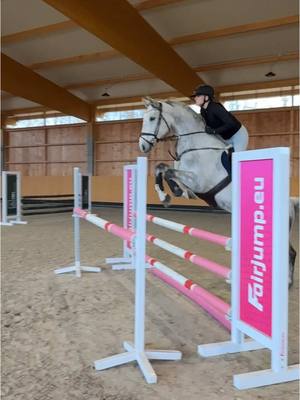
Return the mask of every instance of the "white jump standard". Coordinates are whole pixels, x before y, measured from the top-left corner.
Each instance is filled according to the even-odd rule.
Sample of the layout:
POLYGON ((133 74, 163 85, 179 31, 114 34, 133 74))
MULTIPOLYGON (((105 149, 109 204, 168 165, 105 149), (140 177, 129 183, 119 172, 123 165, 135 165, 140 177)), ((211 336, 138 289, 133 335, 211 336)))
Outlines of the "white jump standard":
POLYGON ((271 349, 271 369, 236 375, 234 377, 234 385, 239 389, 245 389, 291 381, 299 379, 299 365, 288 366, 288 280, 289 204, 289 148, 277 148, 233 153, 233 188, 232 241, 232 300, 231 341, 198 346, 199 355, 206 357, 266 348, 271 349), (245 340, 245 335, 249 336, 251 340, 245 340))
POLYGON ((8 226, 12 226, 16 224, 27 224, 27 222, 21 220, 22 216, 21 205, 21 172, 2 171, 2 220, 0 225, 8 226))
MULTIPOLYGON (((137 174, 137 180, 136 184, 138 189, 136 202, 140 217, 137 218, 137 223, 136 232, 131 231, 98 217, 79 207, 74 207, 74 218, 77 219, 81 218, 118 237, 130 244, 133 264, 135 271, 135 314, 134 343, 124 341, 123 345, 126 352, 100 360, 94 361, 94 366, 96 370, 102 370, 134 361, 137 362, 148 384, 149 383, 157 383, 157 377, 148 359, 161 360, 180 360, 182 356, 181 351, 171 350, 161 350, 145 349, 145 334, 144 329, 145 321, 145 280, 146 258, 145 250, 146 244, 146 199, 147 177, 147 162, 146 158, 137 158, 137 165, 133 166, 136 170, 137 174)), ((78 178, 74 180, 77 203, 79 205, 78 194, 81 193, 79 184, 80 180, 79 170, 77 168, 73 176, 78 178)), ((80 246, 80 237, 78 234, 78 240, 74 240, 76 259, 80 266, 80 252, 77 250, 80 246)), ((75 229, 74 233, 79 231, 75 229)))
MULTIPOLYGON (((74 245, 74 255, 75 261, 74 265, 57 269, 53 272, 56 274, 61 274, 75 272, 76 277, 81 277, 81 272, 100 272, 102 268, 96 267, 86 266, 82 266, 80 260, 80 217, 74 213, 73 216, 74 245)), ((79 168, 77 166, 74 170, 73 180, 74 192, 74 209, 81 209, 82 205, 82 176, 79 168)), ((88 206, 90 209, 90 204, 88 200, 88 206)))

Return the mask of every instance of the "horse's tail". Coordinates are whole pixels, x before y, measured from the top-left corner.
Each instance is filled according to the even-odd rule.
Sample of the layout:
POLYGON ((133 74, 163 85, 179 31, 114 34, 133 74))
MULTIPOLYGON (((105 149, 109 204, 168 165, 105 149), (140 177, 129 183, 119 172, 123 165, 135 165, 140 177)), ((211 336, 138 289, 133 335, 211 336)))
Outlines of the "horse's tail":
POLYGON ((289 208, 290 208, 289 213, 290 216, 289 221, 289 229, 291 230, 292 227, 295 220, 296 214, 297 209, 299 212, 299 197, 290 197, 290 201, 289 208))
POLYGON ((299 197, 291 197, 290 200, 293 205, 295 210, 299 210, 299 197))

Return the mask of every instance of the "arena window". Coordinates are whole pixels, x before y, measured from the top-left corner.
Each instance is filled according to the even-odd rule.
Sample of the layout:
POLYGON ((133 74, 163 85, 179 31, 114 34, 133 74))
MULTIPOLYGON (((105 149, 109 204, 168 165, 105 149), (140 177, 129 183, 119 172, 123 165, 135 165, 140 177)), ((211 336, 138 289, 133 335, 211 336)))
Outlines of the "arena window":
POLYGON ((287 107, 300 106, 300 97, 298 93, 299 89, 298 85, 293 87, 276 88, 256 90, 233 93, 223 93, 220 95, 220 99, 226 108, 230 111, 242 111, 258 109, 278 108, 287 107))

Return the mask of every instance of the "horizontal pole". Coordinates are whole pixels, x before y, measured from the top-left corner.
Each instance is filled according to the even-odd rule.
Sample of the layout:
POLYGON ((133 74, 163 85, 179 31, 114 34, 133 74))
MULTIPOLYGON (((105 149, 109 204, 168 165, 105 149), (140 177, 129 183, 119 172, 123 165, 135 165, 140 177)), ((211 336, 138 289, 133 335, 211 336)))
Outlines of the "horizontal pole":
POLYGON ((74 208, 73 212, 75 216, 79 217, 88 221, 102 229, 124 240, 131 241, 132 241, 135 236, 135 232, 130 231, 118 225, 112 223, 106 220, 96 216, 80 208, 74 208))
POLYGON ((229 315, 230 307, 227 303, 226 308, 227 312, 221 311, 220 309, 216 308, 208 301, 204 298, 195 294, 194 291, 180 284, 180 283, 157 268, 157 264, 150 269, 149 270, 152 274, 160 279, 183 294, 206 311, 215 319, 223 325, 226 329, 231 330, 231 323, 226 315, 229 315))
MULTIPOLYGON (((228 321, 225 316, 230 314, 230 305, 190 280, 153 258, 146 255, 146 260, 152 267, 154 275, 158 276, 185 294, 206 310, 226 327, 228 328, 228 321)), ((119 237, 124 240, 132 241, 135 235, 135 233, 92 214, 79 208, 74 208, 74 215, 88 221, 102 229, 119 237)))
POLYGON ((146 256, 147 262, 154 268, 160 271, 177 282, 179 284, 192 292, 196 297, 201 299, 212 306, 216 309, 225 314, 228 314, 230 310, 230 305, 215 295, 211 293, 197 284, 191 280, 185 277, 152 257, 146 256))
POLYGON ((171 253, 176 255, 181 258, 189 261, 195 265, 199 266, 221 277, 226 279, 230 279, 231 270, 224 266, 215 262, 199 256, 191 252, 171 244, 152 235, 147 234, 147 241, 152 243, 157 246, 171 253))
POLYGON ((165 219, 154 216, 150 214, 147 214, 147 221, 151 222, 157 225, 182 233, 190 235, 190 236, 209 241, 213 243, 221 245, 227 248, 230 241, 230 237, 225 236, 217 234, 207 231, 192 227, 178 223, 165 219))

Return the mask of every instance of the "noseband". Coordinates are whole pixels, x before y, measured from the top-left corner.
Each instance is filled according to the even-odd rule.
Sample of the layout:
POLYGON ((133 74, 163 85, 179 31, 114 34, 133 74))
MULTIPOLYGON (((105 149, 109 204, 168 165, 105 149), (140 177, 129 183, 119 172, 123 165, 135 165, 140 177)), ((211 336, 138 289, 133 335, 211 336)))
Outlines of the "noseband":
POLYGON ((140 137, 152 147, 154 146, 155 142, 159 142, 160 140, 161 139, 157 138, 159 132, 161 121, 163 120, 166 125, 168 129, 168 131, 170 131, 170 127, 168 123, 162 113, 162 103, 159 103, 159 105, 157 107, 152 104, 153 105, 151 106, 159 111, 159 115, 156 127, 154 133, 142 132, 141 131, 140 137), (147 140, 144 136, 151 136, 155 139, 152 141, 147 140))

